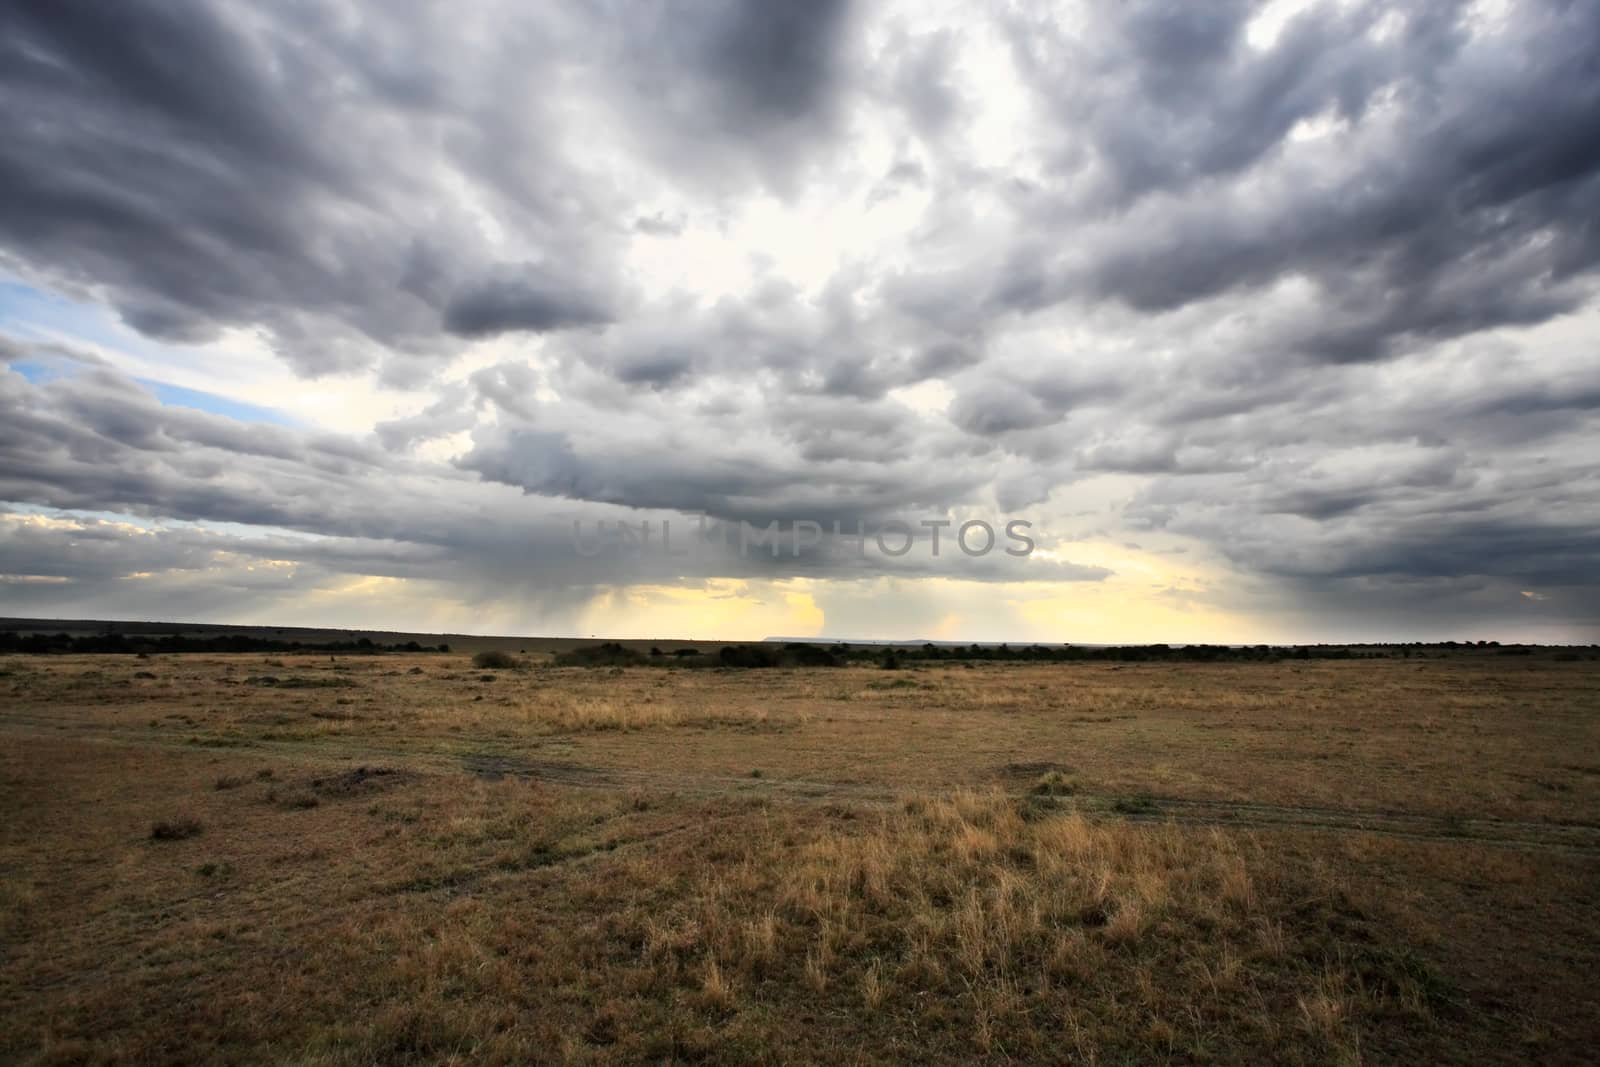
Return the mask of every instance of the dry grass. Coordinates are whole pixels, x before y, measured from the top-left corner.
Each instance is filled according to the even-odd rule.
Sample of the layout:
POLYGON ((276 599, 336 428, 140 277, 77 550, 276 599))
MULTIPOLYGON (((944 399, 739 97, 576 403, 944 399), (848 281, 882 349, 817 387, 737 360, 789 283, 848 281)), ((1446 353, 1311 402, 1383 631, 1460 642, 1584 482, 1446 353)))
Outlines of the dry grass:
POLYGON ((942 665, 894 673, 862 668, 744 672, 549 668, 481 673, 463 656, 366 657, 288 656, 273 660, 244 655, 156 657, 148 661, 86 656, 14 660, 0 690, 17 714, 151 741, 216 746, 386 747, 420 751, 545 747, 583 738, 586 762, 626 769, 669 765, 692 775, 746 776, 752 768, 790 779, 875 782, 891 790, 1022 784, 1006 766, 1037 766, 1030 780, 1055 769, 1082 791, 1107 796, 1149 795, 1543 820, 1600 819, 1600 674, 1593 664, 1514 659, 1410 660, 1220 665, 983 665, 972 671, 942 665))
MULTIPOLYGON (((1042 1057, 1065 1038, 1077 1043, 1079 1053, 1149 1052, 1153 1034, 1166 1051, 1299 1045, 1307 1058, 1354 1049, 1361 1017, 1353 1008, 1334 1025, 1290 1033, 1264 1004, 1323 1004, 1327 991, 1324 950, 1307 942, 1286 946, 1282 929, 1256 893, 1252 866, 1273 866, 1256 845, 1219 833, 1092 823, 1077 813, 1038 815, 1003 793, 959 793, 949 797, 917 797, 856 833, 826 833, 807 842, 770 876, 759 852, 713 881, 689 924, 699 936, 673 944, 680 955, 704 954, 720 974, 735 973, 753 984, 775 977, 774 959, 801 962, 796 984, 814 994, 855 991, 864 1007, 910 1024, 951 1057, 978 1054, 1042 1057), (759 950, 740 935, 750 902, 776 899, 778 912, 765 914, 759 950)), ((1413 1009, 1428 1018, 1427 996, 1402 1004, 1398 973, 1392 989, 1372 990, 1359 1001, 1366 1016, 1413 1009)), ((1337 892, 1318 885, 1273 884, 1275 907, 1292 897, 1330 911, 1339 908, 1337 892)))
POLYGON ((482 678, 463 656, 355 659, 238 657, 10 660, 0 751, 0 1059, 9 1062, 743 1062, 1202 1061, 1583 1060, 1600 1030, 1587 982, 1600 961, 1600 805, 1595 672, 1581 664, 1366 663, 1203 668, 1007 667, 880 672, 862 669, 738 673, 529 669, 482 678), (1390 813, 1377 821, 1336 817, 1345 806, 1390 813), (153 834, 160 822, 204 832, 153 834))

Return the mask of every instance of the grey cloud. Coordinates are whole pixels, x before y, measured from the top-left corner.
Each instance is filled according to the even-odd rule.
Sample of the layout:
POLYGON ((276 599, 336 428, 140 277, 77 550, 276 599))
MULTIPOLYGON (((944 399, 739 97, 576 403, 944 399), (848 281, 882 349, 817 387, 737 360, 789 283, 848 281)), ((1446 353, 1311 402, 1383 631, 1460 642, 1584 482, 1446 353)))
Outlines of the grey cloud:
POLYGON ((827 0, 804 4, 772 4, 740 0, 730 3, 714 2, 699 5, 718 12, 704 41, 705 72, 723 91, 724 107, 747 110, 753 121, 794 119, 826 106, 829 84, 836 75, 836 61, 840 35, 849 5, 846 0, 827 0))
MULTIPOLYGON (((787 146, 798 135, 775 127, 822 121, 829 111, 847 10, 845 4, 694 3, 662 10, 663 27, 593 9, 499 11, 496 34, 463 33, 463 20, 417 3, 391 4, 352 21, 316 4, 252 11, 216 4, 129 3, 112 7, 68 0, 58 4, 10 4, 0 18, 0 107, 9 134, 0 148, 0 260, 26 277, 104 297, 135 330, 183 344, 214 339, 225 326, 261 327, 287 361, 309 374, 450 355, 467 339, 510 330, 546 331, 604 323, 615 311, 610 270, 625 232, 628 204, 573 156, 597 109, 610 108, 641 136, 684 137, 734 153, 745 138, 767 143, 756 169, 777 174, 794 159, 787 146), (548 101, 541 89, 564 79, 591 110, 574 114, 548 101), (507 255, 493 251, 480 219, 487 213, 509 240, 507 255), (632 79, 595 79, 621 55, 632 79), (529 259, 559 260, 559 270, 518 268, 529 259)), ((661 160, 667 184, 699 166, 674 143, 661 160)))
MULTIPOLYGON (((926 35, 908 36, 895 51, 898 61, 894 64, 888 87, 891 99, 904 110, 913 128, 925 139, 937 139, 944 135, 965 109, 966 102, 952 72, 956 41, 954 31, 941 30, 926 35)), ((895 166, 889 180, 921 180, 924 176, 921 167, 914 161, 906 161, 895 166)))
POLYGON ((718 393, 695 386, 698 411, 685 420, 682 397, 658 392, 640 395, 613 387, 614 377, 636 383, 644 376, 700 382, 682 367, 709 344, 695 338, 747 336, 780 347, 783 339, 750 330, 747 320, 714 318, 674 324, 631 324, 610 332, 568 365, 559 403, 535 404, 531 395, 538 381, 517 363, 485 368, 472 377, 480 398, 496 410, 495 423, 474 430, 473 449, 458 461, 462 468, 533 493, 630 507, 686 510, 730 518, 870 519, 902 508, 942 509, 985 499, 984 484, 993 475, 985 446, 975 445, 938 416, 922 414, 871 389, 859 396, 819 389, 803 348, 794 346, 795 366, 778 360, 741 383, 718 376, 718 393), (648 360, 672 360, 660 370, 648 360))
MULTIPOLYGON (((1308 13, 1292 20, 1274 47, 1258 53, 1242 41, 1243 12, 1134 5, 1126 27, 1132 47, 1095 53, 1125 66, 1127 83, 1112 80, 1104 110, 1088 119, 1094 161, 1126 206, 1113 227, 1099 225, 1090 200, 1075 209, 1091 226, 1082 256, 1038 262, 1045 284, 995 296, 1003 304, 1031 309, 1085 289, 1154 312, 1299 275, 1322 287, 1328 312, 1280 339, 1285 349, 1337 360, 1383 358, 1399 343, 1453 336, 1504 324, 1539 322, 1577 306, 1594 288, 1577 282, 1600 262, 1592 219, 1600 210, 1600 159, 1587 132, 1600 125, 1600 89, 1592 58, 1600 48, 1600 15, 1587 5, 1527 4, 1496 35, 1473 36, 1465 6, 1442 3, 1405 9, 1403 28, 1381 40, 1372 35, 1386 7, 1308 13), (1335 125, 1325 141, 1290 142, 1293 124, 1316 117, 1335 125), (1175 50, 1191 58, 1175 66, 1158 60, 1175 50), (1507 61, 1516 54, 1540 56, 1538 62, 1507 61)), ((1055 197, 1023 209, 1035 217, 1074 210, 1055 197)), ((1084 83, 1070 79, 1042 84, 1073 93, 1084 83)))
POLYGON ((915 357, 912 370, 914 380, 943 377, 979 363, 983 354, 973 346, 954 341, 935 342, 925 348, 915 357))
POLYGON ((658 213, 651 216, 642 216, 635 220, 634 229, 638 232, 653 236, 678 236, 683 230, 684 223, 680 220, 667 219, 658 213))
MULTIPOLYGON (((1403 37, 1385 46, 1366 38, 1384 9, 1361 3, 1344 9, 1312 8, 1291 18, 1272 48, 1257 53, 1246 41, 1246 27, 1258 8, 1247 2, 1184 6, 1140 0, 1107 13, 1086 37, 1059 32, 1046 16, 1020 17, 1013 26, 1017 55, 1037 88, 1092 144, 1102 196, 1124 204, 1150 193, 1242 171, 1276 148, 1296 123, 1331 108, 1339 116, 1359 120, 1378 87, 1400 74, 1425 72, 1416 61, 1437 58, 1456 34, 1445 4, 1413 6, 1403 37)), ((1072 147, 1062 146, 1058 158, 1067 166, 1087 161, 1072 147)))
POLYGON ((492 405, 517 418, 531 421, 536 403, 535 393, 540 385, 539 377, 531 367, 520 363, 502 363, 475 371, 468 380, 480 403, 492 405))
POLYGON ((844 61, 853 6, 846 0, 776 5, 758 0, 690 0, 684 3, 625 9, 597 35, 602 61, 613 61, 627 76, 601 90, 610 107, 642 151, 676 176, 713 189, 737 188, 752 178, 771 188, 790 192, 818 150, 834 136, 850 70, 844 61))
POLYGON ((1089 470, 1143 473, 1174 471, 1178 465, 1177 450, 1178 442, 1168 435, 1161 434, 1131 435, 1125 433, 1113 435, 1094 441, 1083 448, 1078 457, 1080 465, 1089 470))
POLYGON ((510 331, 548 332, 572 327, 597 325, 610 321, 610 313, 598 298, 559 278, 553 271, 527 266, 504 276, 471 285, 453 297, 444 310, 444 325, 451 332, 467 337, 479 337, 510 331))
POLYGON ((148 572, 227 570, 252 561, 287 561, 306 568, 306 583, 365 574, 451 584, 487 596, 515 593, 533 599, 588 595, 602 586, 703 577, 761 578, 936 574, 980 580, 1098 581, 1106 572, 1059 561, 1025 563, 1005 558, 859 558, 830 542, 801 556, 709 549, 694 563, 653 553, 585 557, 573 546, 572 523, 674 521, 681 532, 691 529, 694 494, 763 526, 773 519, 855 522, 877 508, 903 506, 915 522, 918 502, 953 490, 932 483, 895 485, 897 475, 866 464, 845 466, 841 493, 806 482, 801 465, 727 460, 688 474, 667 460, 627 467, 574 449, 561 434, 524 428, 509 432, 505 450, 487 451, 499 439, 484 435, 464 466, 502 464, 488 472, 508 484, 487 484, 449 467, 398 458, 369 440, 240 423, 223 417, 161 405, 135 384, 111 371, 96 369, 36 386, 7 371, 0 378, 0 499, 69 512, 125 513, 157 522, 149 531, 81 516, 72 530, 44 523, 0 525, 0 575, 111 582, 148 572), (235 523, 259 532, 239 534, 160 523, 235 523))
MULTIPOLYGON (((0 242, 30 268, 88 286, 104 286, 135 326, 162 337, 186 341, 210 338, 223 325, 257 323, 293 334, 306 309, 351 309, 340 330, 395 344, 413 343, 426 328, 427 311, 383 287, 382 267, 358 246, 366 238, 343 221, 360 185, 354 159, 341 160, 310 119, 321 109, 294 93, 321 83, 328 70, 280 34, 249 35, 215 8, 160 3, 115 5, 69 3, 10 5, 4 15, 0 61, 9 134, 0 150, 0 242), (308 254, 313 233, 341 258, 348 272, 308 254)), ((308 369, 349 364, 331 344, 302 359, 308 369)))
POLYGON ((983 380, 957 398, 950 411, 950 418, 955 424, 972 433, 986 436, 1036 428, 1055 421, 1059 413, 1049 409, 1035 396, 1018 384, 997 380, 983 380))
MULTIPOLYGON (((570 434, 532 428, 503 428, 476 433, 474 448, 459 461, 462 468, 533 494, 641 509, 701 512, 724 519, 757 523, 805 518, 825 523, 875 518, 900 511, 939 510, 976 492, 985 477, 982 466, 939 470, 920 457, 890 463, 880 456, 862 458, 858 449, 833 450, 835 459, 806 458, 803 448, 723 452, 714 441, 681 440, 649 452, 647 445, 620 437, 576 444, 570 434)), ((830 451, 811 445, 814 455, 830 451)))
POLYGON ((875 307, 876 292, 859 278, 846 275, 834 278, 819 295, 810 298, 792 285, 776 281, 758 286, 740 299, 724 299, 708 306, 683 298, 645 309, 605 330, 573 334, 557 339, 550 349, 576 382, 587 374, 602 373, 626 385, 658 389, 684 387, 706 379, 756 383, 777 397, 804 394, 836 397, 842 407, 880 398, 892 389, 952 375, 982 361, 981 339, 951 333, 875 307))
POLYGON ((1594 585, 1600 578, 1600 511, 1593 472, 1570 461, 1554 466, 1536 450, 1490 459, 1457 452, 1394 448, 1375 452, 1366 470, 1322 471, 1316 458, 1293 458, 1293 452, 1235 473, 1157 480, 1141 491, 1129 510, 1135 525, 1198 536, 1251 570, 1302 580, 1339 580, 1378 576, 1393 579, 1498 577, 1571 586, 1594 585))
POLYGON ((391 452, 404 451, 417 443, 468 430, 474 425, 475 419, 468 402, 468 389, 460 384, 441 391, 437 399, 417 414, 379 422, 374 431, 380 443, 391 452))

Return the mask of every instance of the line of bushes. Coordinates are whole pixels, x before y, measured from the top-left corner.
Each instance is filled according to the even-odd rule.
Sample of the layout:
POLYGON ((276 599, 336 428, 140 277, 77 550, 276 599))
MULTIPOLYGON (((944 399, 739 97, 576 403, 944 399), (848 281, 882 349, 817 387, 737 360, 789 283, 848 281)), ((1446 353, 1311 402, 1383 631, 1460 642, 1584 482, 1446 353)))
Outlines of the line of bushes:
MULTIPOLYGON (((1095 662, 1142 663, 1280 662, 1286 660, 1347 660, 1426 656, 1425 647, 1438 657, 1473 647, 1464 645, 1353 647, 1326 645, 1272 646, 1165 645, 1091 647, 1068 645, 937 645, 930 643, 919 646, 868 644, 761 643, 725 646, 712 655, 687 647, 668 652, 653 647, 647 655, 613 641, 559 653, 553 661, 559 666, 620 667, 648 665, 678 668, 723 668, 833 667, 870 662, 891 670, 917 662, 1095 662)), ((1512 651, 1490 644, 1487 649, 1503 655, 1512 651)))
POLYGON ((415 641, 381 645, 366 637, 351 641, 317 643, 279 640, 238 634, 223 634, 206 637, 177 635, 134 635, 118 633, 86 634, 57 634, 4 632, 0 633, 0 653, 48 654, 229 653, 337 653, 354 654, 450 652, 448 644, 425 646, 415 641))

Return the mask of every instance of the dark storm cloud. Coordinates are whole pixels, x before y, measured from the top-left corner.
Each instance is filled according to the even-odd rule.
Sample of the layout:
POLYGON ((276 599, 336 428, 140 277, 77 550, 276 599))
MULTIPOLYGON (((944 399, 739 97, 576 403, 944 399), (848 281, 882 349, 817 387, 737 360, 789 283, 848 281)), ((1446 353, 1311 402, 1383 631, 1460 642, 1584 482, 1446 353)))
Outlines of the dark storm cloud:
POLYGON ((328 108, 313 95, 327 73, 315 56, 275 34, 249 35, 213 7, 159 3, 101 4, 69 2, 14 5, 0 13, 0 92, 8 134, 0 144, 0 233, 6 251, 27 268, 81 287, 104 287, 131 324, 154 335, 181 340, 205 339, 225 325, 262 324, 302 341, 308 337, 307 318, 336 304, 352 311, 333 337, 309 350, 284 350, 308 370, 348 363, 350 333, 396 343, 420 340, 430 316, 393 285, 358 246, 362 238, 338 217, 353 206, 361 182, 357 158, 340 159, 316 121, 328 108), (342 262, 321 262, 311 251, 318 239, 342 262))
POLYGON ((162 340, 204 342, 229 325, 264 327, 285 359, 307 374, 359 368, 382 358, 448 354, 454 335, 471 338, 507 331, 544 332, 607 322, 615 308, 610 267, 628 206, 607 191, 607 180, 571 160, 569 150, 588 118, 567 113, 542 90, 562 77, 643 137, 689 137, 704 155, 758 139, 753 162, 794 160, 789 147, 829 113, 846 5, 729 2, 665 5, 654 28, 629 12, 516 10, 498 32, 479 41, 459 32, 465 20, 424 4, 394 4, 357 21, 317 4, 257 10, 159 1, 106 5, 66 0, 8 5, 0 15, 0 110, 8 133, 0 144, 0 257, 28 277, 106 297, 132 327, 162 340), (516 250, 499 263, 479 220, 485 210, 508 232, 516 250), (624 56, 629 79, 588 84, 588 62, 624 56), (530 257, 560 266, 527 267, 530 257))
POLYGON ((1247 43, 1246 30, 1257 5, 1239 0, 1201 5, 1133 2, 1097 13, 1088 35, 1062 33, 1042 7, 1018 17, 1012 27, 1017 54, 1034 85, 1078 133, 1087 133, 1094 155, 1087 159, 1068 143, 1055 148, 1059 164, 1068 167, 1087 162, 1096 167, 1097 194, 1122 205, 1153 192, 1184 187, 1211 176, 1238 174, 1278 146, 1296 123, 1331 108, 1336 115, 1359 119, 1376 87, 1400 75, 1428 73, 1410 62, 1437 56, 1456 29, 1443 4, 1412 6, 1404 47, 1378 48, 1362 38, 1381 12, 1372 5, 1312 9, 1291 19, 1272 48, 1258 53, 1247 43))
POLYGON ((703 40, 704 72, 721 91, 729 111, 742 110, 751 126, 774 119, 781 120, 800 118, 827 106, 831 80, 837 76, 836 60, 839 39, 848 5, 847 0, 820 0, 806 4, 730 3, 725 0, 702 0, 695 15, 709 20, 712 27, 703 40))
POLYGON ((606 322, 610 317, 597 298, 576 289, 551 272, 529 267, 510 275, 490 280, 458 292, 445 309, 444 320, 447 330, 468 337, 477 337, 509 331, 544 332, 578 326, 591 326, 606 322))
POLYGON ((773 441, 763 450, 745 444, 737 451, 719 448, 716 439, 688 437, 650 449, 647 442, 623 437, 575 442, 573 433, 506 427, 475 433, 474 448, 459 460, 459 465, 488 479, 546 497, 655 510, 675 510, 758 524, 807 518, 825 525, 879 519, 898 514, 942 514, 951 502, 975 496, 989 474, 981 464, 937 468, 920 455, 898 459, 850 434, 813 433, 796 447, 773 441))
MULTIPOLYGON (((1262 437, 1279 436, 1271 462, 1184 478, 1158 478, 1141 491, 1127 513, 1137 525, 1198 536, 1250 570, 1306 581, 1340 581, 1362 577, 1385 579, 1495 577, 1567 587, 1600 586, 1600 480, 1581 458, 1583 440, 1594 435, 1591 421, 1518 447, 1488 448, 1482 436, 1455 433, 1452 445, 1405 442, 1391 432, 1389 445, 1337 439, 1332 429, 1296 444, 1283 427, 1259 426, 1262 437)), ((1346 427, 1352 437, 1361 433, 1360 424, 1346 427)), ((1413 420, 1421 422, 1422 410, 1412 409, 1413 420)), ((1368 418, 1369 429, 1385 420, 1368 418)))
POLYGON ((784 192, 793 191, 816 151, 834 135, 850 70, 843 55, 853 42, 848 31, 853 5, 846 0, 822 0, 812 3, 768 3, 761 0, 680 0, 676 2, 612 6, 591 40, 602 62, 614 63, 623 76, 601 90, 611 112, 627 130, 636 147, 677 179, 721 191, 737 189, 751 179, 784 192))
POLYGON ((1258 50, 1244 40, 1249 6, 1125 4, 1087 40, 1036 32, 1018 47, 1041 94, 1081 120, 1066 126, 1059 176, 1088 179, 1088 200, 1033 199, 1022 209, 1042 221, 1059 212, 1095 223, 1097 198, 1112 197, 1119 213, 1115 226, 1089 230, 1082 256, 1033 263, 1038 284, 994 290, 1000 304, 1030 309, 1086 292, 1156 312, 1290 277, 1310 278, 1322 289, 1323 311, 1278 339, 1286 350, 1331 360, 1382 358, 1397 344, 1546 319, 1579 305, 1592 288, 1573 284, 1600 264, 1600 140, 1600 12, 1591 5, 1550 2, 1519 5, 1503 31, 1482 39, 1471 32, 1465 3, 1317 9, 1292 18, 1272 47, 1258 50), (1334 129, 1327 146, 1289 138, 1298 123, 1316 120, 1334 129), (1384 16, 1401 18, 1384 36, 1384 16))
MULTIPOLYGON (((365 29, 314 6, 281 21, 230 9, 153 4, 13 4, 5 16, 5 95, 13 132, 0 156, 0 233, 17 264, 89 286, 104 286, 132 325, 159 336, 193 341, 225 325, 267 325, 286 356, 309 371, 361 364, 380 346, 415 352, 449 350, 449 335, 558 330, 608 321, 606 238, 630 228, 594 190, 604 184, 570 161, 573 134, 504 67, 561 69, 578 43, 627 74, 611 83, 576 83, 638 143, 661 142, 666 176, 693 180, 695 150, 711 164, 755 152, 758 169, 785 164, 825 134, 857 72, 847 4, 775 5, 708 0, 611 13, 605 21, 527 15, 502 20, 505 49, 466 57, 434 10, 397 4, 365 29), (487 261, 470 212, 408 161, 429 145, 520 234, 562 265, 531 272, 487 261), (393 62, 404 47, 421 62, 393 62)), ((1045 105, 1052 172, 1015 203, 1027 224, 1080 235, 1081 251, 1062 257, 1058 241, 1017 241, 966 299, 948 302, 936 288, 922 312, 967 318, 947 325, 970 337, 994 313, 1101 294, 1157 311, 1291 276, 1310 276, 1326 289, 1324 313, 1278 339, 1284 347, 1331 360, 1374 358, 1408 335, 1437 336, 1550 317, 1584 295, 1569 283, 1595 266, 1599 105, 1600 18, 1588 4, 1527 4, 1507 29, 1481 41, 1468 30, 1460 3, 1413 5, 1383 34, 1385 6, 1317 8, 1291 18, 1268 49, 1245 40, 1253 6, 1137 3, 1097 12, 1084 33, 1060 32, 1042 8, 1014 17, 1015 56, 1045 105), (1379 130, 1332 170, 1289 136, 1309 119, 1379 130), (1126 214, 1104 227, 1106 206, 1126 214)), ((930 138, 961 114, 953 37, 898 35, 894 96, 930 138)), ((854 393, 897 384, 856 354, 820 375, 825 391, 854 393)), ((654 384, 681 379, 694 356, 670 352, 621 366, 623 380, 654 384)))

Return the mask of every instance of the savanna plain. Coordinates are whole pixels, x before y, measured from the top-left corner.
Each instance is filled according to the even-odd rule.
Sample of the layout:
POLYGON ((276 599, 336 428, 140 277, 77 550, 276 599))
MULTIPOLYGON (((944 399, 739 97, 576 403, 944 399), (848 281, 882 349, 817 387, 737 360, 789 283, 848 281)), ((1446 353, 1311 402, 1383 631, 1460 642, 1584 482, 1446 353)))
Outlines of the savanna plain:
POLYGON ((1600 662, 1546 653, 1216 664, 996 663, 752 670, 558 667, 537 651, 510 669, 482 669, 467 654, 4 656, 0 671, 0 1060, 19 1063, 365 1063, 1592 1062, 1600 1033, 1600 662))

